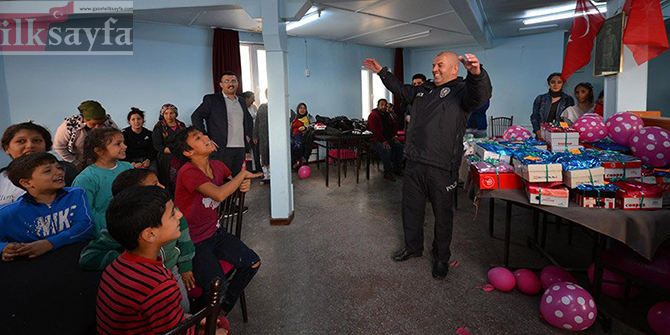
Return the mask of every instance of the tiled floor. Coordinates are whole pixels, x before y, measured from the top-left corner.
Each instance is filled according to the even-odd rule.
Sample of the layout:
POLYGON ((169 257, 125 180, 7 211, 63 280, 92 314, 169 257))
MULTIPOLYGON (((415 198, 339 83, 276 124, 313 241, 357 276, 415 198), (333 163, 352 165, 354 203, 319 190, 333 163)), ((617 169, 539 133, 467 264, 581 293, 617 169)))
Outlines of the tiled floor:
MULTIPOLYGON (((370 180, 356 184, 352 173, 343 181, 342 187, 332 186, 326 189, 322 175, 314 165, 312 177, 305 180, 294 179, 295 205, 295 218, 290 226, 269 226, 269 186, 260 187, 256 181, 247 199, 250 209, 244 220, 243 240, 262 257, 262 267, 246 291, 250 322, 243 325, 239 308, 232 310, 230 317, 233 334, 453 334, 461 327, 467 327, 471 334, 556 334, 565 333, 547 324, 539 316, 539 296, 526 296, 517 291, 489 293, 473 288, 487 283, 486 277, 489 265, 502 262, 502 229, 504 206, 499 202, 495 238, 487 236, 488 202, 482 204, 479 215, 475 219, 475 208, 461 191, 456 217, 451 259, 459 261, 459 266, 451 269, 445 281, 437 281, 431 278, 431 260, 426 251, 423 258, 415 258, 403 263, 394 262, 390 257, 391 253, 402 246, 401 207, 402 177, 395 183, 383 180, 380 172, 374 172, 370 180)), ((559 235, 552 226, 547 247, 556 253, 558 260, 572 266, 588 267, 591 242, 585 234, 577 231, 573 245, 568 247, 566 228, 559 235)), ((531 232, 529 212, 520 209, 513 212, 512 263, 536 267, 542 267, 549 264, 525 246, 525 237, 531 232)), ((613 334, 639 334, 635 330, 615 320, 613 334)), ((427 214, 426 250, 432 242, 433 215, 427 214)), ((597 324, 584 333, 603 333, 602 328, 597 324)))

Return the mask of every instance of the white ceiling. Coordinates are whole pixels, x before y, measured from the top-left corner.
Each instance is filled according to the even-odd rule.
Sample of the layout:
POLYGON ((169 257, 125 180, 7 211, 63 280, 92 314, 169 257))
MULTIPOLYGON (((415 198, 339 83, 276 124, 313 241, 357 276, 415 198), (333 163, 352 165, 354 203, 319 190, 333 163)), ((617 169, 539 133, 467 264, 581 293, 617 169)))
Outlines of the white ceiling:
MULTIPOLYGON (((439 46, 454 46, 479 44, 485 47, 490 47, 490 38, 505 38, 559 30, 569 31, 572 20, 568 19, 549 23, 557 23, 557 27, 526 31, 519 30, 523 25, 523 16, 527 10, 559 5, 574 4, 575 0, 367 0, 361 1, 333 0, 313 0, 311 4, 321 10, 321 18, 289 31, 290 36, 310 37, 375 46, 386 46, 387 40, 421 32, 430 31, 428 36, 415 39, 387 46, 393 48, 400 47, 405 48, 439 46), (477 16, 481 17, 481 22, 473 24, 477 16), (463 14, 463 7, 472 12, 463 14)), ((218 27, 257 32, 262 31, 262 23, 259 17, 251 17, 244 7, 255 0, 239 0, 240 5, 221 5, 205 7, 189 7, 189 3, 185 2, 183 7, 159 8, 134 11, 134 19, 138 21, 164 23, 200 27, 218 27)), ((670 0, 660 0, 664 7, 670 4, 670 0)), ((300 3, 304 1, 292 0, 300 3)), ((225 0, 230 3, 235 1, 225 0)))

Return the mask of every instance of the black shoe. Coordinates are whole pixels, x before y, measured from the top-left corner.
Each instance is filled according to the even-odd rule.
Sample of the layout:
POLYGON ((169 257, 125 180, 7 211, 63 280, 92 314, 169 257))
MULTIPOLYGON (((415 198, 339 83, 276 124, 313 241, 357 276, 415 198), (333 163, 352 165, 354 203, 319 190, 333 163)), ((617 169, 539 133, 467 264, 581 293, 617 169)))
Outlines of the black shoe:
POLYGON ((443 280, 446 276, 448 272, 449 266, 447 262, 443 262, 435 260, 434 263, 432 273, 433 278, 437 280, 443 280))
POLYGON ((394 253, 392 257, 395 261, 402 262, 414 257, 420 257, 422 256, 422 252, 414 253, 409 253, 406 248, 404 248, 394 253))

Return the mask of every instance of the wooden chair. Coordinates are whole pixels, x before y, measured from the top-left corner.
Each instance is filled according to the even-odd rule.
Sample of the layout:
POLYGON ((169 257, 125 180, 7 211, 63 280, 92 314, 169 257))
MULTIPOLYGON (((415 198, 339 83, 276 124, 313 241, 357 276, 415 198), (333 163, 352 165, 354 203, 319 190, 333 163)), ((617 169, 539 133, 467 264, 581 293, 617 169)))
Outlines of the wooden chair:
POLYGON ((217 277, 210 284, 208 300, 208 305, 173 328, 164 334, 167 335, 171 335, 186 334, 190 328, 195 327, 195 333, 198 334, 201 321, 205 318, 204 335, 215 335, 217 328, 217 319, 219 315, 221 305, 222 297, 220 293, 221 285, 221 279, 217 277))
POLYGON ((332 147, 329 148, 326 153, 326 185, 328 188, 329 182, 329 163, 331 162, 337 164, 338 180, 338 187, 341 186, 341 175, 342 169, 344 166, 344 176, 346 179, 347 166, 355 163, 356 175, 356 183, 359 183, 359 173, 361 161, 361 155, 362 135, 354 134, 350 131, 339 133, 337 140, 332 147))
MULTIPOLYGON (((245 197, 246 193, 242 192, 238 189, 231 195, 219 204, 219 221, 220 229, 224 229, 229 233, 235 236, 241 240, 241 235, 244 210, 245 197)), ((242 310, 243 322, 247 323, 248 319, 246 299, 244 291, 240 294, 240 306, 242 310)), ((226 272, 224 267, 224 271, 227 278, 231 278, 235 272, 235 268, 233 267, 226 272)))
POLYGON ((509 117, 495 117, 495 118, 491 116, 489 126, 491 132, 490 137, 501 137, 508 128, 513 125, 513 116, 509 117))

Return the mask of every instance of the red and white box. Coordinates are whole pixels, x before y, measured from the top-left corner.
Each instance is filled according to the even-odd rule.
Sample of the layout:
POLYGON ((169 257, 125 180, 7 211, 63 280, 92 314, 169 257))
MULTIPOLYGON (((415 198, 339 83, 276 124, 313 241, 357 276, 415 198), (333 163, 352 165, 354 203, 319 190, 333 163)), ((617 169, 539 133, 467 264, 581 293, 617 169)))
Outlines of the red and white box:
POLYGON ((547 124, 543 124, 540 130, 541 130, 540 136, 553 148, 555 147, 557 148, 569 146, 579 146, 579 132, 575 129, 571 128, 567 128, 553 127, 547 124))
POLYGON ((664 189, 656 185, 649 184, 631 180, 614 182, 613 184, 619 188, 616 194, 616 207, 625 210, 645 210, 658 209, 662 208, 664 189))
POLYGON ((613 178, 640 178, 642 175, 642 162, 639 160, 630 156, 626 156, 627 161, 602 161, 601 166, 605 169, 604 173, 604 177, 606 181, 608 181, 613 178))
POLYGON ((562 207, 568 207, 569 195, 568 188, 563 185, 559 182, 549 183, 532 183, 526 182, 526 191, 529 197, 530 204, 535 204, 562 207))
POLYGON ((481 173, 473 168, 473 179, 476 184, 481 189, 521 189, 523 185, 521 178, 515 173, 481 173))
POLYGON ((574 189, 575 195, 574 200, 579 206, 589 208, 599 208, 614 209, 615 207, 616 191, 604 191, 588 190, 574 189))

